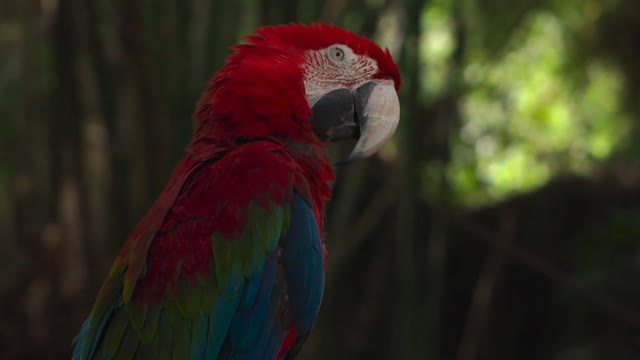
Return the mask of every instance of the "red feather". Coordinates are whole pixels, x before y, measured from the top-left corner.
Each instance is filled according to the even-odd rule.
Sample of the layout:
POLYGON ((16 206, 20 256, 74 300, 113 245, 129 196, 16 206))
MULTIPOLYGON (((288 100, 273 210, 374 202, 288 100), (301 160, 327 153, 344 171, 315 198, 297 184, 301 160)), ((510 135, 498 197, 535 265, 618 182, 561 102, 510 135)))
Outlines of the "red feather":
MULTIPOLYGON (((125 243, 111 272, 125 272, 124 302, 134 299, 139 304, 161 301, 168 288, 175 286, 180 274, 195 282, 200 277, 211 276, 212 250, 210 236, 214 232, 232 240, 246 227, 246 208, 252 200, 267 208, 267 200, 280 204, 290 201, 294 190, 307 199, 312 206, 322 236, 324 232, 325 203, 331 195, 329 183, 334 180, 334 172, 327 159, 325 147, 313 132, 310 124, 311 110, 307 101, 301 65, 306 51, 320 49, 336 43, 348 45, 355 53, 368 56, 377 62, 379 71, 373 78, 393 79, 397 90, 400 86, 400 73, 388 51, 384 51, 371 41, 334 26, 293 24, 286 26, 269 26, 258 30, 255 36, 245 38, 249 43, 233 47, 236 51, 211 81, 199 102, 194 116, 195 131, 186 155, 176 167, 165 189, 125 243), (250 186, 245 180, 249 174, 250 186)), ((295 343, 296 331, 289 331, 282 345, 280 355, 295 343)))
MULTIPOLYGON (((269 201, 279 205, 291 202, 294 188, 315 190, 309 192, 309 201, 322 211, 325 199, 314 189, 329 188, 317 182, 325 180, 321 177, 307 177, 287 148, 272 141, 257 141, 227 151, 221 159, 205 158, 195 162, 189 176, 183 180, 181 192, 175 199, 157 232, 147 254, 146 272, 136 285, 135 300, 142 303, 152 303, 162 300, 167 288, 175 285, 180 274, 195 283, 199 277, 211 276, 212 250, 211 235, 217 233, 228 239, 235 239, 245 229, 249 204, 254 201, 265 209, 270 206, 269 201)), ((174 186, 169 186, 160 198, 171 197, 174 186)), ((323 221, 323 213, 319 212, 319 221, 323 221)), ((178 167, 190 161, 188 157, 178 167)))

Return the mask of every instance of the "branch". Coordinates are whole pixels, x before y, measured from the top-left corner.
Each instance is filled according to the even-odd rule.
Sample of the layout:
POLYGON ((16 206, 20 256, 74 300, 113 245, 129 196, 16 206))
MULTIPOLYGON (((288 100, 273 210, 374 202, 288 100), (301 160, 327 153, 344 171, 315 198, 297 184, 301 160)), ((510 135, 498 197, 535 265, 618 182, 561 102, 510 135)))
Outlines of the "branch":
POLYGON ((509 243, 501 242, 499 236, 489 229, 469 219, 463 215, 452 215, 452 221, 463 227, 471 233, 477 238, 481 239, 502 250, 506 255, 515 260, 546 276, 551 280, 558 283, 571 290, 584 296, 585 298, 611 316, 640 330, 640 309, 624 304, 620 303, 609 295, 587 289, 574 282, 570 279, 570 274, 559 267, 547 261, 541 257, 527 250, 514 245, 515 239, 509 243))

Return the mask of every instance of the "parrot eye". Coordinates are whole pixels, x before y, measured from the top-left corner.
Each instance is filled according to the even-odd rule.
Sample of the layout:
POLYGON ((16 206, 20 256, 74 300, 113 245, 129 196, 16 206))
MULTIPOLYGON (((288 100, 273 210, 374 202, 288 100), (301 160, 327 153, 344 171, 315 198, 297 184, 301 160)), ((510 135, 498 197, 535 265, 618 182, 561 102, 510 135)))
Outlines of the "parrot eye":
POLYGON ((331 57, 334 61, 340 62, 344 61, 345 57, 345 51, 339 47, 335 46, 330 48, 329 49, 329 53, 331 57))

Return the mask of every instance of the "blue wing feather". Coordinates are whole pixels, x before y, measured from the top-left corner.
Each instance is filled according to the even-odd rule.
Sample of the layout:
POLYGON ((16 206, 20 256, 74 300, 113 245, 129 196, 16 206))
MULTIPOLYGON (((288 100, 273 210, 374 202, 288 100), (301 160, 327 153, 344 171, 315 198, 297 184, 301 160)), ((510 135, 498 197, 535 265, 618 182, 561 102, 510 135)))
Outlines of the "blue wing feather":
MULTIPOLYGON (((322 297, 325 277, 322 245, 317 223, 311 206, 300 195, 295 194, 291 204, 290 226, 287 234, 280 239, 281 261, 288 299, 289 318, 302 342, 312 328, 318 313, 322 297)), ((241 304, 255 304, 251 307, 241 308, 234 316, 224 352, 224 359, 267 359, 274 358, 281 344, 285 325, 277 312, 281 300, 280 296, 274 296, 273 291, 279 287, 276 276, 278 261, 270 256, 261 275, 255 280, 247 282, 245 286, 252 287, 254 281, 260 280, 260 290, 256 292, 245 289, 243 296, 255 296, 255 299, 243 298, 241 304)))
POLYGON ((225 353, 234 354, 249 353, 259 340, 263 328, 263 324, 267 321, 269 317, 273 317, 275 309, 272 308, 271 295, 276 276, 277 266, 277 260, 274 254, 268 257, 264 267, 259 277, 254 280, 248 281, 245 287, 242 301, 244 306, 239 308, 234 317, 230 327, 227 347, 225 353))
POLYGON ((299 334, 307 334, 311 329, 318 313, 323 294, 325 278, 324 265, 324 255, 319 232, 315 217, 311 207, 306 201, 297 195, 292 203, 290 231, 284 239, 286 246, 283 256, 283 261, 288 290, 289 303, 293 324, 299 334))
POLYGON ((192 334, 190 352, 191 350, 190 357, 191 360, 198 360, 203 359, 206 352, 207 344, 209 321, 209 317, 202 314, 198 314, 192 321, 192 334))
POLYGON ((96 337, 88 340, 86 335, 90 326, 90 322, 93 321, 99 320, 98 331, 99 334, 103 334, 105 329, 121 298, 121 294, 119 292, 116 297, 101 319, 88 318, 83 324, 80 331, 73 341, 75 347, 72 356, 72 360, 82 360, 82 349, 84 345, 84 341, 89 340, 91 341, 90 346, 89 356, 94 356, 100 337, 96 337))

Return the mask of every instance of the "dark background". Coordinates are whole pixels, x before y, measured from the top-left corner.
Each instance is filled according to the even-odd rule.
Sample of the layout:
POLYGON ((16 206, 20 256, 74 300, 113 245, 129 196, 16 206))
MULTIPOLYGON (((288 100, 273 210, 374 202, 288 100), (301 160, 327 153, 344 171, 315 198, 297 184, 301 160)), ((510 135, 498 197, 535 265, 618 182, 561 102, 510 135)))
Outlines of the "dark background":
POLYGON ((341 168, 328 218, 329 276, 319 322, 304 349, 301 359, 496 359, 543 360, 640 359, 640 2, 631 0, 327 0, 39 0, 0 0, 0 359, 61 359, 70 357, 71 341, 86 316, 118 247, 164 185, 190 137, 193 107, 208 78, 222 65, 231 45, 260 24, 326 20, 372 37, 391 50, 403 73, 402 121, 394 140, 372 159, 341 168))

